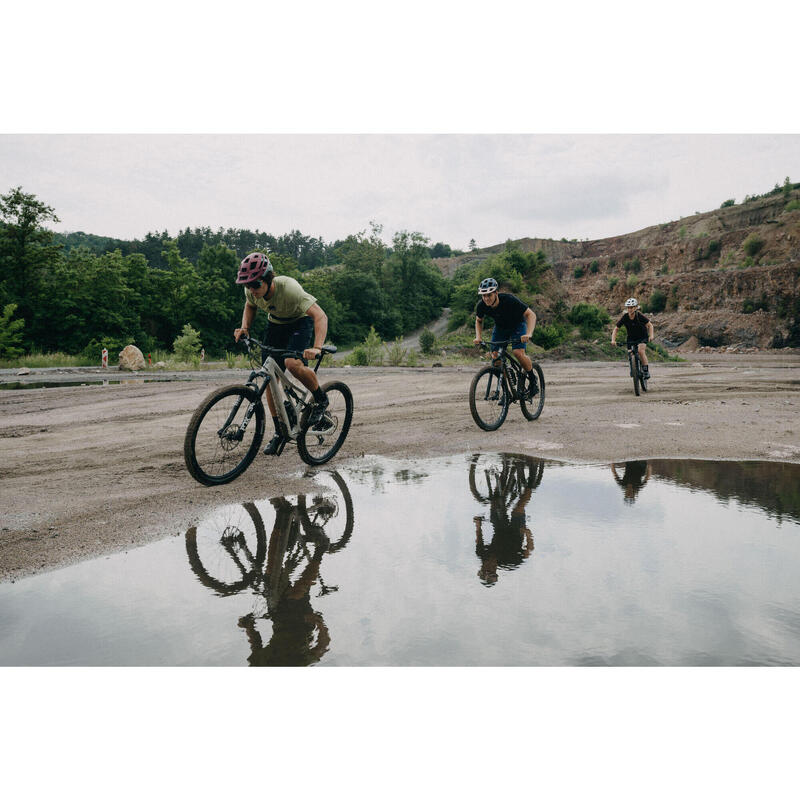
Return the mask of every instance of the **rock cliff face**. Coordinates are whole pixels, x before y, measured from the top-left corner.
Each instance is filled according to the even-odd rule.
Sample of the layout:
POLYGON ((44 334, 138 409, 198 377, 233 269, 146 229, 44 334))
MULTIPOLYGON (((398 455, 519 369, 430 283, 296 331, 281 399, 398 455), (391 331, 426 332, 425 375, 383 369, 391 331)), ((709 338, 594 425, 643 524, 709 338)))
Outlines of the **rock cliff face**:
MULTIPOLYGON (((555 312, 560 300, 569 306, 582 301, 603 306, 615 317, 629 296, 635 296, 644 307, 663 305, 663 310, 651 312, 657 340, 669 348, 685 345, 768 347, 800 346, 800 209, 786 210, 790 202, 800 200, 800 191, 794 189, 788 197, 781 193, 647 228, 630 234, 593 241, 569 242, 535 239, 522 239, 516 243, 524 252, 543 250, 553 265, 553 280, 545 294, 537 298, 546 317, 555 312)), ((459 265, 502 251, 504 244, 466 255, 438 261, 444 274, 451 275, 459 265)))

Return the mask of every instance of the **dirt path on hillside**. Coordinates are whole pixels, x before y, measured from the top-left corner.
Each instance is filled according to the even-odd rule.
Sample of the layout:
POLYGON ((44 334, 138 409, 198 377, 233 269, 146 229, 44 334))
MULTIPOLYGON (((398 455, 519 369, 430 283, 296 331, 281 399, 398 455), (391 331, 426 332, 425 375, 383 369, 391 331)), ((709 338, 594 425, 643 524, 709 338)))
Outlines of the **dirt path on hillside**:
MULTIPOLYGON (((765 459, 800 463, 800 358, 796 355, 708 355, 687 362, 654 365, 650 393, 636 399, 624 363, 543 363, 547 384, 546 406, 539 421, 526 423, 515 405, 502 429, 492 435, 477 429, 470 416, 466 397, 473 368, 338 368, 325 370, 326 377, 346 380, 353 390, 357 405, 350 436, 331 467, 374 454, 404 459, 477 452, 514 452, 570 461, 602 463, 638 458, 765 459)), ((171 535, 179 535, 213 506, 310 490, 314 474, 290 448, 278 459, 260 456, 242 477, 228 486, 207 489, 194 482, 183 465, 182 441, 191 412, 212 388, 232 382, 231 372, 196 375, 189 381, 0 391, 0 580, 12 579, 105 553, 115 552, 171 535)))

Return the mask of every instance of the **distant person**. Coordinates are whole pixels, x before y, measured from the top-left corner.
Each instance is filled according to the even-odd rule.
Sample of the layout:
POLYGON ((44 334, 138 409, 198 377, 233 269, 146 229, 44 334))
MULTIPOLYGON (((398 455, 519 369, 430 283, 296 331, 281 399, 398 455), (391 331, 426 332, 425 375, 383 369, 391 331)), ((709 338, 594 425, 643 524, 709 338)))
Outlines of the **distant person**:
MULTIPOLYGON (((538 381, 532 369, 532 363, 526 352, 526 344, 532 336, 536 323, 536 315, 530 307, 515 296, 509 293, 498 293, 498 282, 492 277, 482 280, 477 291, 481 298, 475 308, 476 321, 474 344, 482 343, 483 321, 486 316, 492 317, 495 324, 492 332, 491 343, 511 340, 512 344, 512 352, 522 366, 527 375, 529 398, 538 394, 538 381)), ((498 358, 499 350, 492 350, 493 360, 498 358)))
MULTIPOLYGON (((234 338, 238 342, 241 336, 247 334, 259 308, 267 312, 269 324, 265 344, 275 348, 302 352, 304 359, 311 360, 319 355, 327 334, 328 318, 313 296, 307 293, 295 279, 287 276, 276 276, 267 255, 255 251, 242 260, 235 283, 244 285, 245 301, 241 326, 234 331, 234 338)), ((320 386, 315 372, 298 359, 285 358, 285 368, 307 388, 312 392, 315 401, 309 421, 309 427, 319 424, 329 400, 320 386)), ((284 440, 279 427, 278 418, 270 387, 267 386, 266 395, 276 432, 263 451, 267 456, 281 453, 284 440)))
POLYGON ((612 462, 611 470, 618 485, 623 489, 625 502, 630 504, 634 503, 637 495, 651 476, 651 468, 648 461, 629 461, 625 463, 624 472, 621 479, 616 469, 616 465, 612 462))
POLYGON ((646 341, 652 341, 654 333, 653 324, 638 309, 638 301, 632 297, 625 301, 625 312, 613 328, 611 339, 612 345, 616 345, 617 331, 624 326, 627 332, 627 343, 639 343, 637 349, 643 368, 645 377, 649 379, 649 366, 646 354, 646 341))
POLYGON ((513 569, 530 556, 534 549, 533 535, 527 524, 525 509, 531 497, 533 487, 527 486, 508 515, 504 495, 499 491, 494 494, 490 502, 490 521, 493 527, 493 537, 487 545, 484 541, 482 526, 483 518, 479 516, 474 517, 476 540, 476 554, 482 563, 477 575, 485 585, 490 586, 498 582, 498 568, 513 569))

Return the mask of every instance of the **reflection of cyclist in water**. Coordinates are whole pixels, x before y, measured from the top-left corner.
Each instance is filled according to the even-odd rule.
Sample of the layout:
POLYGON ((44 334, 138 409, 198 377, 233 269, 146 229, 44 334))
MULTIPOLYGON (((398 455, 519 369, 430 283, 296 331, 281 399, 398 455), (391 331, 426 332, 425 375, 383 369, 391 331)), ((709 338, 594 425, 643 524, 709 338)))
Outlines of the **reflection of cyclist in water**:
POLYGON ((624 499, 626 503, 632 504, 635 500, 639 492, 650 477, 651 473, 651 468, 648 461, 627 461, 625 464, 624 475, 620 478, 616 469, 616 465, 612 462, 611 469, 615 480, 622 488, 624 492, 624 499))
POLYGON ((320 525, 304 534, 299 530, 300 524, 294 506, 284 498, 275 498, 270 501, 276 510, 276 519, 270 538, 267 559, 265 594, 267 601, 267 617, 272 623, 272 632, 269 642, 265 645, 256 627, 257 618, 252 612, 239 620, 239 626, 245 629, 252 651, 247 663, 253 666, 305 666, 317 662, 328 649, 330 636, 321 614, 312 608, 310 597, 311 587, 318 581, 320 563, 329 543, 320 525), (292 571, 298 564, 298 558, 292 558, 299 543, 308 561, 296 579, 292 580, 292 571), (306 542, 313 546, 313 553, 309 553, 306 542))
POLYGON ((477 573, 484 585, 491 586, 498 581, 498 568, 513 569, 521 564, 534 550, 533 534, 527 526, 525 509, 534 488, 528 485, 522 492, 509 514, 506 504, 506 496, 500 492, 493 493, 490 503, 490 519, 494 532, 489 545, 484 542, 482 526, 483 518, 479 516, 474 517, 476 537, 476 553, 481 562, 481 566, 477 573))

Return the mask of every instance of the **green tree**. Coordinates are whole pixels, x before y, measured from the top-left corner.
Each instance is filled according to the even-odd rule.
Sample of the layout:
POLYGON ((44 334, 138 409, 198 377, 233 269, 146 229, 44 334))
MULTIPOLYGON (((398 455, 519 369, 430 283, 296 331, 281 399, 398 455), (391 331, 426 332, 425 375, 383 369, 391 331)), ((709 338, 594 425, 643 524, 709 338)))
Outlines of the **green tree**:
POLYGON ((173 350, 177 358, 183 362, 189 362, 199 355, 202 345, 199 332, 187 323, 182 328, 181 335, 176 338, 173 344, 173 350))
POLYGON ((31 338, 35 336, 36 326, 31 324, 36 316, 36 298, 40 294, 42 283, 49 280, 48 275, 59 256, 61 247, 54 243, 54 234, 43 226, 48 222, 60 222, 53 208, 36 199, 36 195, 24 193, 21 185, 0 196, 0 304, 16 303, 18 307, 19 314, 28 324, 31 338))
POLYGON ((26 322, 22 319, 12 319, 17 306, 11 302, 3 307, 3 312, 0 316, 0 358, 15 358, 23 354, 23 350, 20 346, 23 338, 22 330, 26 322))

